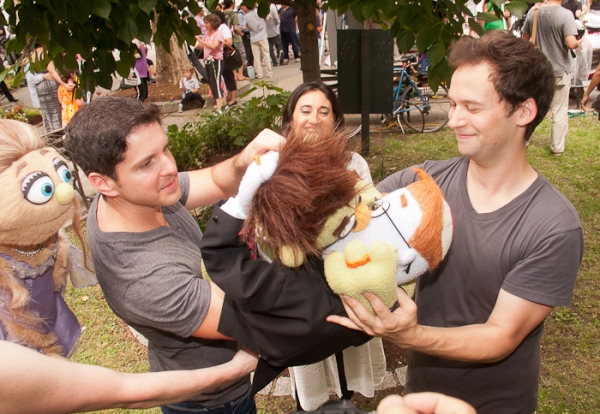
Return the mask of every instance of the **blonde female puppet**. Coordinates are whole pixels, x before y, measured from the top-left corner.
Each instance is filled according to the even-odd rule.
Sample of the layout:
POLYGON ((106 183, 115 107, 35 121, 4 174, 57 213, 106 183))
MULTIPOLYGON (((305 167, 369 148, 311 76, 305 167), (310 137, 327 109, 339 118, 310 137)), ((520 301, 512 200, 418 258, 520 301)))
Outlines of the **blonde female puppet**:
POLYGON ((32 126, 16 121, 0 120, 0 339, 27 346, 47 355, 61 355, 67 357, 74 351, 81 329, 76 317, 67 306, 63 298, 67 274, 77 287, 88 286, 95 283, 95 276, 77 261, 82 259, 81 252, 76 249, 60 234, 60 230, 69 220, 73 220, 73 227, 78 231, 80 213, 78 201, 71 184, 71 174, 64 159, 55 149, 46 147, 32 126))
MULTIPOLYGON (((439 263, 448 247, 451 236, 451 219, 440 191, 431 178, 424 175, 418 183, 426 183, 429 195, 424 198, 434 198, 438 201, 429 205, 418 201, 424 210, 404 208, 399 194, 399 207, 393 209, 377 190, 360 182, 355 172, 346 169, 351 156, 341 133, 325 131, 318 136, 291 134, 280 154, 273 153, 263 156, 249 168, 240 185, 239 195, 216 207, 201 242, 203 260, 209 277, 226 293, 218 329, 260 355, 252 390, 258 392, 286 367, 315 363, 350 346, 360 345, 371 339, 364 334, 325 321, 328 314, 346 315, 338 294, 349 294, 360 299, 363 292, 375 292, 390 307, 396 302, 396 287, 400 280, 414 277, 439 263), (429 209, 436 210, 433 220, 427 226, 435 225, 433 231, 424 231, 413 225, 390 224, 377 228, 374 239, 354 240, 349 243, 340 242, 352 234, 367 234, 377 217, 398 214, 394 221, 413 220, 408 215, 415 215, 417 222, 429 209), (433 244, 436 255, 423 254, 410 244, 414 234, 423 232, 418 246, 433 244), (414 253, 405 254, 405 242, 397 243, 398 229, 414 253), (343 258, 328 264, 328 259, 339 255, 343 258)), ((416 201, 408 189, 406 208, 416 201)))

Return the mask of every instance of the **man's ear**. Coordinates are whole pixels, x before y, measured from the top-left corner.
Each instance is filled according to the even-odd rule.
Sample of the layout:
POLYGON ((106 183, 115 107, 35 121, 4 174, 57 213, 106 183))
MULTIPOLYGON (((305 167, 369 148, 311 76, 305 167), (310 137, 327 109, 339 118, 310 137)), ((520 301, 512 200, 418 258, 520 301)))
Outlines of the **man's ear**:
POLYGON ((518 117, 518 125, 524 127, 533 121, 537 115, 538 111, 537 105, 534 99, 530 97, 522 104, 517 111, 518 117))
POLYGON ((111 178, 101 174, 93 172, 88 175, 88 179, 91 184, 96 188, 98 192, 108 197, 116 197, 119 193, 117 184, 115 180, 111 178))

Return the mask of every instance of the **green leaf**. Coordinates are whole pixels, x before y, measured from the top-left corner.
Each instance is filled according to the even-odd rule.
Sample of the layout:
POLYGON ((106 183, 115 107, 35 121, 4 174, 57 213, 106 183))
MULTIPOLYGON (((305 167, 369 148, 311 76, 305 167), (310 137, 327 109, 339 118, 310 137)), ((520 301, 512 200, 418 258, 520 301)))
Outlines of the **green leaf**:
POLYGON ((155 8, 157 4, 157 0, 138 0, 138 5, 141 10, 147 14, 151 14, 149 13, 155 8))
POLYGON ((196 15, 200 12, 200 7, 197 1, 195 0, 189 0, 187 6, 192 14, 193 15, 195 16, 196 15))
POLYGON ((479 24, 475 18, 469 17, 468 21, 469 25, 470 28, 478 34, 476 35, 482 36, 484 35, 484 31, 482 26, 479 24))
POLYGON ((528 7, 527 3, 519 1, 513 1, 505 5, 506 9, 510 11, 511 13, 512 14, 518 17, 522 17, 524 13, 526 13, 528 7))
POLYGON ((259 16, 263 18, 267 16, 268 15, 270 11, 270 7, 268 2, 264 2, 262 1, 258 4, 258 8, 257 12, 259 16))
POLYGON ((413 33, 407 30, 402 30, 396 39, 397 44, 400 52, 403 53, 408 53, 415 43, 415 37, 413 33))
POLYGON ((108 20, 112 9, 110 4, 108 1, 100 0, 93 0, 91 3, 91 13, 108 20))
POLYGON ((446 53, 446 48, 444 44, 437 43, 433 45, 429 48, 427 52, 427 56, 430 62, 431 66, 434 66, 441 62, 445 57, 446 53))
POLYGON ((138 27, 136 22, 131 16, 127 16, 125 23, 119 27, 117 35, 120 39, 127 43, 130 43, 137 36, 138 32, 138 27))
POLYGON ((437 38, 439 30, 436 26, 430 26, 424 28, 418 35, 416 42, 419 53, 426 51, 430 46, 437 38))
POLYGON ((177 125, 176 124, 172 124, 167 127, 167 132, 170 133, 177 133, 178 131, 179 130, 177 125))
POLYGON ((482 12, 477 14, 477 19, 486 22, 493 22, 500 19, 498 17, 493 13, 488 12, 484 13, 482 12))

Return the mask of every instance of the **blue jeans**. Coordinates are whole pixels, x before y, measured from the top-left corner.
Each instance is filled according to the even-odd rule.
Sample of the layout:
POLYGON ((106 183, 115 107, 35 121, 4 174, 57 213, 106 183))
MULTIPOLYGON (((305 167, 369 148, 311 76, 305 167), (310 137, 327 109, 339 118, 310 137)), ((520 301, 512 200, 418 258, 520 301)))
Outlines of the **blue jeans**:
POLYGON ((208 414, 256 414, 257 410, 255 404, 254 399, 248 397, 248 393, 232 401, 226 403, 220 406, 212 407, 208 407, 192 402, 183 402, 162 406, 161 409, 163 414, 201 413, 208 414))

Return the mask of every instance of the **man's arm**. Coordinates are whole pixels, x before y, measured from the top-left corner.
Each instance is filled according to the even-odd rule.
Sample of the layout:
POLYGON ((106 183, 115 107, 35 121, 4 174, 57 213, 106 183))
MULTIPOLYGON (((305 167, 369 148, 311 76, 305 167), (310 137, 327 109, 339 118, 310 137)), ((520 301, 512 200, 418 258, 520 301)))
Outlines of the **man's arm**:
POLYGON ((148 408, 184 400, 247 375, 256 367, 256 358, 243 351, 239 351, 230 362, 217 366, 204 369, 137 374, 122 373, 96 366, 76 363, 65 359, 45 356, 25 347, 4 341, 0 341, 0 387, 2 394, 0 401, 0 413, 52 413, 79 412, 121 407, 126 408, 148 408), (32 390, 35 390, 35 398, 32 398, 32 390))
POLYGON ((598 84, 600 84, 600 63, 593 75, 589 85, 581 101, 581 107, 583 108, 587 103, 589 99, 589 97, 591 93, 598 84))
POLYGON ((211 293, 210 304, 206 315, 203 321, 195 333, 192 334, 193 337, 212 339, 224 339, 228 340, 232 339, 222 334, 217 331, 225 294, 218 286, 211 282, 210 282, 211 293))
POLYGON ((253 160, 255 156, 260 155, 272 150, 278 151, 285 140, 283 137, 271 130, 265 129, 249 144, 247 145, 241 153, 229 159, 211 167, 189 172, 190 186, 189 194, 186 204, 186 208, 191 209, 206 205, 213 204, 218 201, 233 196, 237 193, 238 187, 247 167, 253 160))
POLYGON ((577 40, 575 35, 569 35, 565 37, 565 43, 568 49, 576 49, 579 45, 579 41, 577 40))
POLYGON ((391 313, 379 298, 372 294, 365 294, 377 315, 373 315, 357 301, 349 297, 344 298, 346 311, 351 319, 335 316, 328 317, 328 321, 337 323, 352 329, 360 329, 370 335, 379 336, 392 342, 401 347, 453 360, 489 363, 500 361, 512 353, 528 334, 546 318, 553 307, 531 302, 501 290, 493 310, 486 323, 449 328, 428 327, 417 324, 417 306, 400 287, 397 294, 400 307, 391 313))

